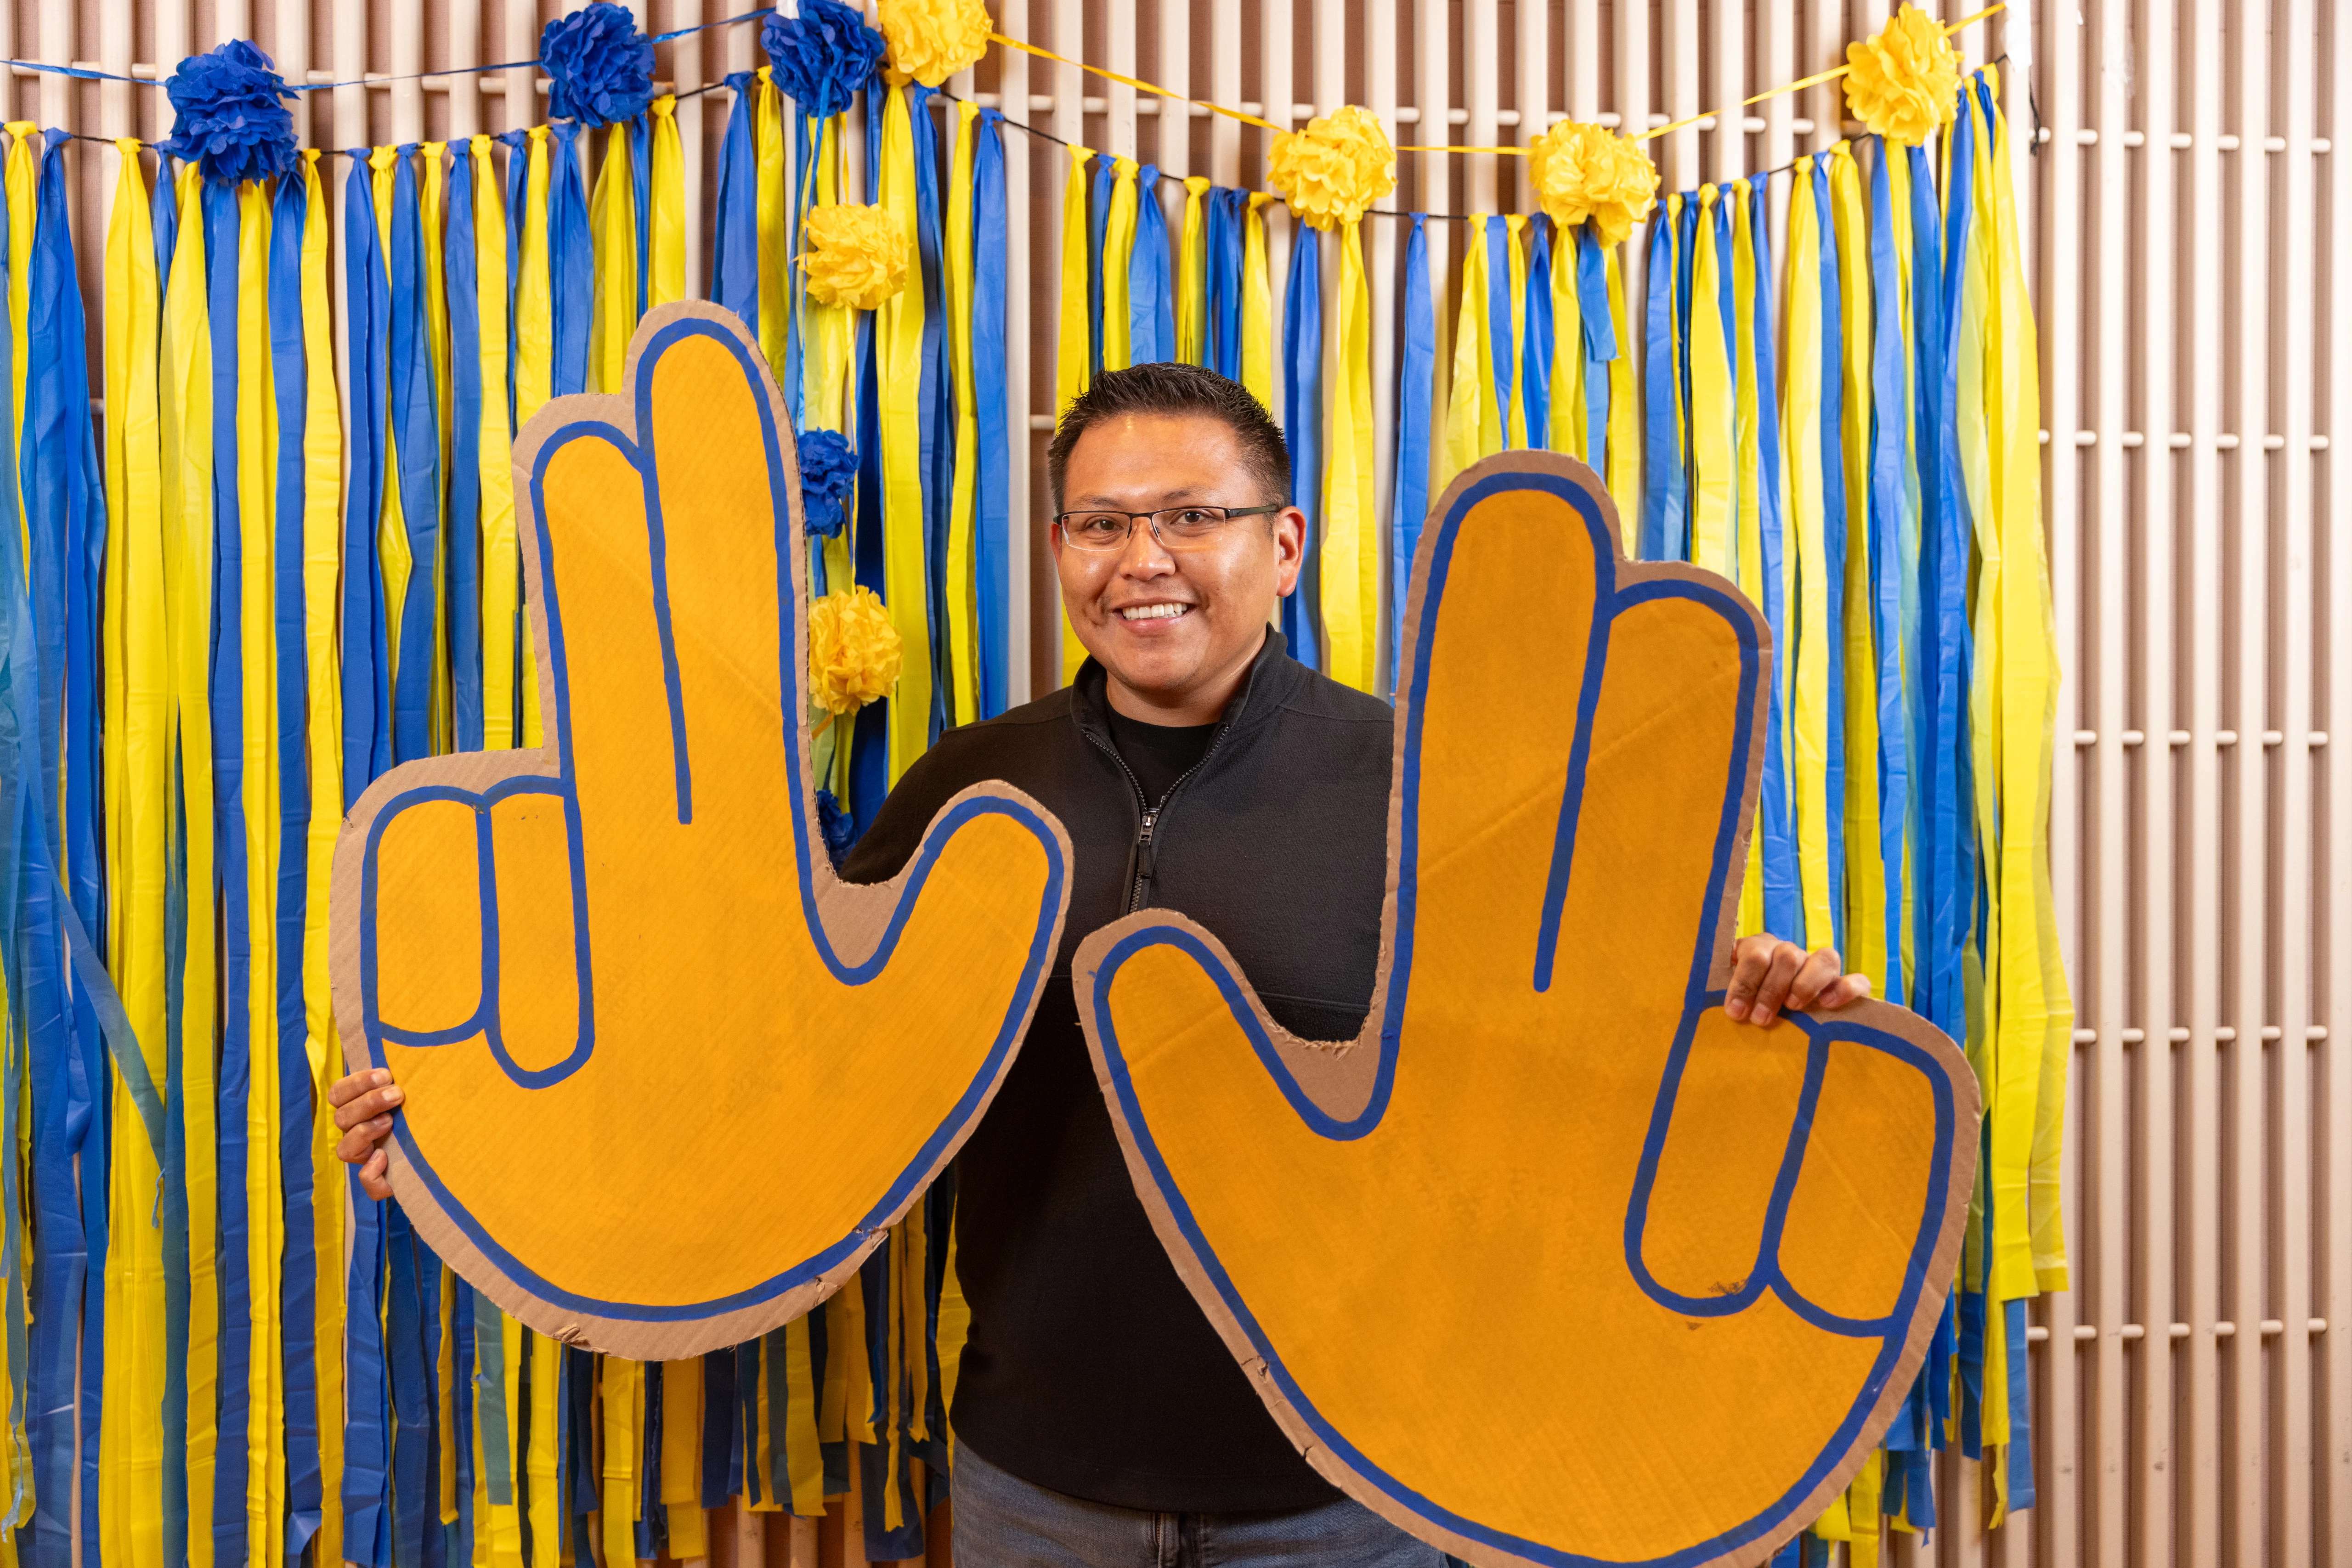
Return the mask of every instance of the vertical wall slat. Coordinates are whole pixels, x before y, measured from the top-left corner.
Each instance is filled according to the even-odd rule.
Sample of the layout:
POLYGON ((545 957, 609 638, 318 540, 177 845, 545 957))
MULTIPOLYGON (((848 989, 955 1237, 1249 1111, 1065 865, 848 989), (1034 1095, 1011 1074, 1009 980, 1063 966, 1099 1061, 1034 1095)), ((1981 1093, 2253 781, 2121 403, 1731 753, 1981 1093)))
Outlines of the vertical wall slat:
POLYGON ((2139 362, 2132 380, 2139 402, 2137 542, 2127 552, 2143 564, 2135 661, 2141 679, 2137 726, 2144 738, 2133 756, 2140 795, 2132 850, 2142 870, 2136 904, 2130 1018, 2141 1031, 2134 1111, 2138 1140, 2131 1179, 2138 1197, 2133 1236, 2138 1260, 2131 1285, 2143 1337, 2126 1348, 2132 1358, 2130 1486, 2136 1496, 2126 1521, 2126 1554, 2136 1561, 2171 1561, 2176 1467, 2173 1438, 2175 1273, 2174 1135, 2176 901, 2173 731, 2184 721, 2175 696, 2173 663, 2180 630, 2176 622, 2175 473, 2180 463, 2168 436, 2177 424, 2173 395, 2176 223, 2174 190, 2175 50, 2169 28, 2140 38, 2141 196, 2131 239, 2139 284, 2132 330, 2139 362))
MULTIPOLYGON (((1499 79, 1499 8, 1475 4, 1464 7, 1462 34, 1467 62, 1475 62, 1463 73, 1465 100, 1468 117, 1461 145, 1493 146, 1498 139, 1499 79)), ((1496 155, 1471 154, 1465 165, 1466 210, 1476 214, 1500 211, 1503 186, 1496 155)), ((1453 139, 1442 135, 1430 144, 1444 144, 1453 139)))
MULTIPOLYGON (((2076 588, 2081 580, 2079 467, 2074 436, 2081 423, 2076 376, 2067 371, 2083 352, 2081 280, 2072 256, 2079 251, 2083 191, 2080 150, 2072 131, 2082 122, 2082 41, 2073 8, 2050 11, 2048 113, 2056 137, 2041 176, 2045 215, 2053 235, 2066 232, 2068 261, 2044 269, 2040 298, 2045 423, 2048 428, 2046 499, 2056 643, 2065 668, 2084 667, 2076 588)), ((2044 1300, 2043 1320, 2049 1333, 2037 1437, 2055 1473, 2080 1473, 2082 1459, 2076 1420, 2078 1388, 2074 1332, 2080 1309, 2075 1294, 2063 1291, 2044 1300)), ((2062 685, 2053 761, 2051 821, 2073 825, 2079 821, 2077 758, 2070 737, 2084 725, 2080 681, 2062 685)), ((2079 1517, 2072 1489, 2063 1489, 2036 1510, 2035 1531, 2040 1560, 2054 1568, 2072 1568, 2079 1560, 2079 1517)), ((2052 865, 2057 926, 2070 953, 2083 950, 2074 856, 2052 865)), ((2067 1149, 2080 1159, 2081 1090, 2079 1051, 2069 1075, 2067 1149)), ((2067 1206, 2070 1236, 2082 1237, 2078 1182, 2067 1206)))
MULTIPOLYGON (((2329 839, 2322 860, 2326 956, 2321 973, 2320 1117, 2319 1160, 2315 1175, 2323 1241, 2315 1310, 2327 1326, 2319 1338, 2318 1375, 2325 1421, 2315 1482, 2322 1518, 2321 1560, 2332 1563, 2352 1563, 2352 768, 2344 758, 2352 742, 2352 487, 2340 455, 2352 439, 2352 310, 2334 306, 2327 311, 2328 344, 2324 413, 2329 446, 2320 478, 2324 489, 2326 587, 2321 630, 2326 643, 2326 749, 2322 753, 2329 839)), ((2332 146, 2327 164, 2328 217, 2325 277, 2340 280, 2352 256, 2352 150, 2346 146, 2347 95, 2352 95, 2352 29, 2339 12, 2331 14, 2326 123, 2332 146)))
MULTIPOLYGON (((1293 0, 1259 0, 1260 38, 1259 62, 1262 118, 1283 130, 1293 129, 1297 98, 1295 63, 1293 0)), ((1264 205, 1272 308, 1274 413, 1279 417, 1289 377, 1281 347, 1286 319, 1286 286, 1292 243, 1292 223, 1286 207, 1277 200, 1264 205)), ((1252 188, 1265 189, 1265 156, 1271 145, 1271 133, 1260 133, 1257 162, 1244 165, 1242 181, 1252 188)))
MULTIPOLYGON (((1211 87, 1213 101, 1226 106, 1237 105, 1243 97, 1242 6, 1234 3, 1211 6, 1210 21, 1212 43, 1211 87)), ((1217 185, 1231 188, 1240 184, 1241 122, 1226 116, 1213 116, 1209 123, 1210 177, 1217 185)))
MULTIPOLYGON (((706 48, 712 50, 722 60, 730 34, 756 39, 761 24, 756 21, 718 30, 715 34, 691 32, 671 43, 671 78, 677 100, 674 113, 685 177, 682 207, 685 291, 688 298, 706 298, 703 221, 705 107, 710 98, 698 90, 714 78, 706 74, 706 48)), ((697 27, 706 20, 704 0, 672 0, 669 22, 672 28, 697 27)))
MULTIPOLYGON (((1504 144, 1524 146, 1543 133, 1549 122, 1550 98, 1551 37, 1548 5, 1542 0, 1524 0, 1514 8, 1517 26, 1514 108, 1518 115, 1516 134, 1502 139, 1504 144)), ((1513 194, 1518 211, 1533 214, 1540 209, 1534 182, 1531 158, 1499 160, 1502 187, 1513 194)))
POLYGON ((2231 414, 2238 443, 2224 463, 2233 494, 2226 509, 2236 550, 2224 632, 2235 644, 2225 712, 2236 737, 2227 761, 2229 882, 2224 904, 2235 928, 2225 984, 2230 1121, 2227 1140, 2225 1256, 2229 1272, 2225 1302, 2236 1329, 2224 1352, 2231 1410, 2223 1480, 2228 1491, 2224 1560, 2243 1564, 2263 1562, 2268 1534, 2264 1439, 2267 1420, 2265 1348, 2259 1328, 2267 1302, 2266 1054, 2261 1030, 2271 1016, 2268 758, 2260 742, 2271 712, 2268 588, 2271 570, 2269 459, 2263 442, 2270 419, 2271 203, 2263 144, 2270 124, 2269 0, 2238 0, 2230 26, 2239 152, 2231 161, 2230 231, 2236 243, 2234 310, 2228 339, 2236 354, 2231 414))
POLYGON ((2279 361, 2277 405, 2263 447, 2275 467, 2265 485, 2275 504, 2278 557, 2261 589, 2270 628, 2281 632, 2272 694, 2277 704, 2256 736, 2279 807, 2275 828, 2266 830, 2266 858, 2276 878, 2278 921, 2266 944, 2276 977, 2275 1005, 2261 1021, 2271 1042, 2266 1137, 2272 1207, 2265 1318, 2278 1321, 2282 1333, 2262 1335, 2272 1405, 2266 1463, 2274 1561, 2282 1568, 2311 1568, 2312 1557, 2311 1221, 2308 1019, 2313 906, 2310 733, 2313 665, 2312 475, 2315 207, 2312 134, 2315 20, 2313 0, 2284 0, 2274 16, 2286 47, 2273 50, 2281 102, 2261 132, 2281 131, 2284 145, 2272 157, 2257 158, 2250 138, 2242 155, 2267 183, 2276 181, 2277 293, 2264 319, 2279 361))
MULTIPOLYGON (((2131 522, 2123 437, 2128 420, 2129 289, 2109 286, 2092 299, 2095 381, 2082 422, 2092 437, 2083 545, 2096 575, 2084 605, 2095 643, 2079 643, 2081 663, 2093 677, 2074 683, 2097 738, 2074 752, 2089 770, 2084 791, 2096 805, 2084 825, 2084 936, 2096 961, 2086 1012, 2096 1037, 2079 1056, 2087 1075, 2084 1118, 2090 1125, 2082 1201, 2091 1244, 2082 1247, 2075 1294, 2098 1333, 2088 1347, 2085 1519, 2089 1563, 2123 1568, 2124 1345, 2119 1330, 2128 1312, 2126 1262, 2129 1219, 2125 1030, 2127 1024, 2129 878, 2126 687, 2132 550, 2126 543, 2131 522)), ((2084 0, 2097 28, 2093 113, 2101 139, 2088 153, 2095 240, 2090 258, 2102 277, 2119 277, 2127 262, 2126 216, 2133 173, 2123 135, 2131 67, 2126 6, 2119 0, 2084 0)), ((2053 421, 2053 444, 2074 427, 2053 421)))
MULTIPOLYGON (((1663 0, 1657 7, 1662 24, 1658 44, 1665 78, 1665 117, 1670 123, 1702 113, 1702 51, 1705 46, 1700 21, 1700 0, 1663 0)), ((1663 172, 1662 192, 1683 190, 1697 185, 1705 177, 1701 162, 1700 129, 1694 124, 1676 131, 1650 143, 1663 172)))

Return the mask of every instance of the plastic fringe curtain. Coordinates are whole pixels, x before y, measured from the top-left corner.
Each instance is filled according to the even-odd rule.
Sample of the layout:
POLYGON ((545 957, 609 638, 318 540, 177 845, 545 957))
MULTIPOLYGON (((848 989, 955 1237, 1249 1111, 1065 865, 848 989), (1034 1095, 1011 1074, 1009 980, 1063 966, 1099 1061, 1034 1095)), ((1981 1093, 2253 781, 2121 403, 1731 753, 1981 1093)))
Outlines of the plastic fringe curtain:
MULTIPOLYGON (((15 528, 0 528, 0 1112, 18 1133, 1 1166, 0 1562, 157 1568, 343 1560, 374 1568, 537 1568, 705 1553, 714 1507, 814 1516, 856 1489, 871 1560, 915 1558, 950 1456, 947 1418, 967 1316, 952 1264, 953 1178, 944 1179, 832 1303, 751 1344, 648 1366, 570 1350, 505 1318, 338 1166, 323 1089, 341 1071, 324 973, 328 870, 340 813, 398 759, 540 741, 509 459, 518 431, 551 396, 613 386, 641 312, 685 292, 682 162, 667 99, 634 122, 305 156, 298 175, 230 191, 118 148, 94 390, 58 137, 10 124, 0 179, 15 528), (333 308, 348 331, 348 396, 336 387, 333 308)), ((1989 1107, 1975 1218, 1947 1325, 1883 1452, 1808 1537, 1874 1563, 1884 1531, 1932 1528, 1931 1455, 1950 1443, 1986 1461, 1992 1512, 2031 1505, 2023 1300, 2065 1281, 2055 1166, 2071 1019, 2048 884, 2048 787, 2057 665, 2037 485, 2035 349, 1993 78, 1969 81, 1957 124, 1927 151, 1846 143, 1778 172, 1669 197, 1633 252, 1514 214, 1473 218, 1452 300, 1417 214, 1402 248, 1392 510, 1376 516, 1367 284, 1352 232, 1326 300, 1315 234, 1298 234, 1276 343, 1264 197, 1071 149, 1065 192, 1056 403, 1109 369, 1175 356, 1237 376, 1283 414, 1299 463, 1294 495, 1318 521, 1307 588, 1286 611, 1300 656, 1376 690, 1393 677, 1392 623, 1424 506, 1462 466, 1505 447, 1549 446, 1591 461, 1616 496, 1636 553, 1704 562, 1759 603, 1781 651, 1741 925, 1840 946, 1879 987, 1966 1041, 1989 1107)), ((793 266, 807 209, 848 186, 844 123, 804 117, 762 70, 739 77, 720 149, 710 296, 744 315, 803 428, 847 435, 859 472, 842 536, 810 541, 815 591, 860 583, 881 593, 908 646, 899 689, 827 741, 818 766, 857 824, 942 728, 1002 712, 1026 636, 1007 620, 1013 464, 1026 459, 1025 413, 1005 385, 1005 120, 912 87, 867 96, 865 183, 911 238, 908 290, 872 314, 815 306, 793 266)))

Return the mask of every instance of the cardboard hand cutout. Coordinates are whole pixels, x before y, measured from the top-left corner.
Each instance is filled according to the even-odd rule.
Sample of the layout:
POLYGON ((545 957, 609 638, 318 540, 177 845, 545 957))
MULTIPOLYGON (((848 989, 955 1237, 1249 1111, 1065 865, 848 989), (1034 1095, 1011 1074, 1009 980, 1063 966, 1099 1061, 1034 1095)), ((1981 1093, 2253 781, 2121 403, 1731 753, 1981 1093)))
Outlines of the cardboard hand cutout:
POLYGON ((967 789, 942 810, 898 880, 869 889, 835 881, 814 814, 808 758, 803 522, 792 432, 759 351, 729 313, 685 305, 654 311, 635 334, 623 395, 559 398, 530 423, 515 456, 526 582, 547 740, 540 748, 443 757, 396 767, 369 788, 342 831, 334 862, 332 960, 337 1021, 352 1069, 389 1066, 407 1095, 389 1145, 394 1192, 428 1244, 499 1304, 541 1332, 638 1359, 674 1359, 751 1338, 816 1303, 845 1280, 957 1149, 1003 1079, 1057 947, 1071 852, 1058 821, 1009 786, 967 789))
POLYGON ((1758 615, 1727 584, 1694 568, 1623 560, 1607 494, 1581 464, 1518 453, 1475 465, 1449 489, 1421 543, 1402 665, 1382 963, 1366 1027, 1353 1042, 1304 1043, 1276 1029, 1213 936, 1176 914, 1142 911, 1089 936, 1076 962, 1080 1013, 1138 1190, 1181 1271, 1292 1439, 1325 1476, 1404 1529, 1476 1564, 1752 1564, 1820 1513, 1885 1429, 1921 1362, 1950 1283, 1975 1164, 1978 1092, 1958 1051, 1920 1019, 1876 1001, 1758 1030, 1719 1010, 1766 720, 1769 643, 1758 615))

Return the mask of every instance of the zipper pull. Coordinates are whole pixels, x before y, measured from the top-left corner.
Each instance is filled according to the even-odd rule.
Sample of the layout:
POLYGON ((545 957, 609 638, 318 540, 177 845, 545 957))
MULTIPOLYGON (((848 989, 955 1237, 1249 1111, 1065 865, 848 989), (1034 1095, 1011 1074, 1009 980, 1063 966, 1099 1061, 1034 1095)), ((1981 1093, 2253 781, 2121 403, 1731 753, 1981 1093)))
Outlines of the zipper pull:
POLYGON ((1147 883, 1152 878, 1154 865, 1153 841, 1158 809, 1155 808, 1143 813, 1139 832, 1137 864, 1139 879, 1147 883))

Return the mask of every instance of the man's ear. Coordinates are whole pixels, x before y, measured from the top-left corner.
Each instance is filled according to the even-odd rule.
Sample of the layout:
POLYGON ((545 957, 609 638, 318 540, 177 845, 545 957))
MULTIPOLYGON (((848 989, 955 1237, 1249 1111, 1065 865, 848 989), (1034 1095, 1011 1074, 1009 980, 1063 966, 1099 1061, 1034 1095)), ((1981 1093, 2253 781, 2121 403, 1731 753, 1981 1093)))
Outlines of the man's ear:
POLYGON ((1272 531, 1276 555, 1277 597, 1288 597, 1295 591, 1303 563, 1307 519, 1301 509, 1292 505, 1272 517, 1272 531))

